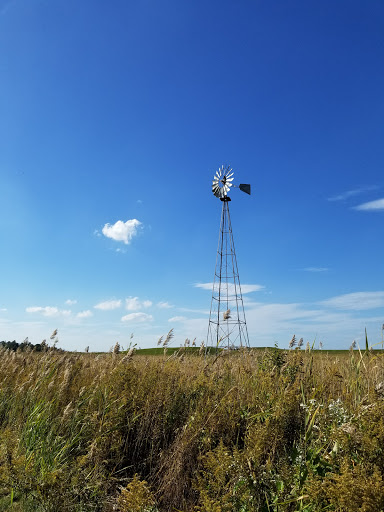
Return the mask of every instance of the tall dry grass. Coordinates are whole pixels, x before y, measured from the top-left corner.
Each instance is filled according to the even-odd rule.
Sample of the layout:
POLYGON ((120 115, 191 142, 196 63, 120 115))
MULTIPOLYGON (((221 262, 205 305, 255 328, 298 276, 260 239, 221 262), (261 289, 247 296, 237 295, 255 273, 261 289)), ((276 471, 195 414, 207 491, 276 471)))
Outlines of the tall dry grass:
POLYGON ((104 355, 60 353, 48 350, 44 353, 0 351, 0 510, 29 511, 193 511, 197 512, 246 511, 281 512, 354 511, 377 512, 384 509, 384 361, 381 353, 352 351, 338 356, 310 351, 269 349, 264 352, 243 351, 203 357, 182 351, 176 355, 156 357, 114 353, 104 355))

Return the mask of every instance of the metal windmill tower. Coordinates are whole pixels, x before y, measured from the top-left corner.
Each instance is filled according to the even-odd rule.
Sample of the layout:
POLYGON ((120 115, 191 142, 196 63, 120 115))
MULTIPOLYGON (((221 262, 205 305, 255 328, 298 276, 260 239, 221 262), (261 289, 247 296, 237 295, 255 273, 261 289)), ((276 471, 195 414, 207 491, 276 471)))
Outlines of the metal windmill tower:
MULTIPOLYGON (((228 349, 238 347, 249 347, 249 341, 238 269, 229 210, 230 197, 227 195, 231 187, 237 187, 233 183, 233 173, 231 168, 222 166, 215 174, 212 184, 212 193, 222 201, 222 209, 220 230, 212 294, 207 340, 207 347, 227 347, 228 349)), ((240 184, 237 188, 250 195, 251 190, 250 184, 240 184)))

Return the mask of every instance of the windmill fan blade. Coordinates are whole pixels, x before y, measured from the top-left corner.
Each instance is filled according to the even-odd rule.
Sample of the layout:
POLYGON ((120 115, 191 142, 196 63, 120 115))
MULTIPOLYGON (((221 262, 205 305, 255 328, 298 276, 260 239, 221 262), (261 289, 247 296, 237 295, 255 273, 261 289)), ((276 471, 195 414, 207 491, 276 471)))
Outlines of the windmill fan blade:
POLYGON ((240 184, 239 187, 240 190, 248 194, 249 195, 251 195, 251 185, 249 184, 240 184))
POLYGON ((215 196, 221 199, 226 200, 230 200, 227 195, 233 185, 232 180, 233 182, 233 177, 234 173, 231 167, 222 165, 215 173, 213 178, 212 185, 212 191, 215 196))

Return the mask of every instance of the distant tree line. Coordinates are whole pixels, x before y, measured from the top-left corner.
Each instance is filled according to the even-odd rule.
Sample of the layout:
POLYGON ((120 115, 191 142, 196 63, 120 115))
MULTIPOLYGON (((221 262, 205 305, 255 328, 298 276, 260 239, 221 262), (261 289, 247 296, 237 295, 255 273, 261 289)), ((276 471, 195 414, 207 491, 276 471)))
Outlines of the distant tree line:
POLYGON ((44 340, 40 343, 32 344, 27 337, 23 342, 19 343, 15 340, 11 341, 0 341, 0 348, 2 348, 14 351, 26 351, 43 352, 48 350, 52 350, 60 352, 63 352, 63 350, 56 347, 56 339, 53 340, 53 346, 49 346, 46 340, 44 340))

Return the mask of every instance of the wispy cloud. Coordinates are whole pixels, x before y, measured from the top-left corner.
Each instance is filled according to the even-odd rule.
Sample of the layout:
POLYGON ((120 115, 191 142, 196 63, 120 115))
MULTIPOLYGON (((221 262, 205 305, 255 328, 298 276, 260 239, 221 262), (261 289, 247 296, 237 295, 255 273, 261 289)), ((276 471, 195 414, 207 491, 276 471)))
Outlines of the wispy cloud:
MULTIPOLYGON (((253 292, 262 290, 265 288, 263 285, 255 284, 242 284, 241 287, 242 294, 245 294, 253 292)), ((203 289, 212 291, 213 285, 212 281, 211 283, 198 283, 194 284, 195 287, 203 289)), ((234 286, 233 284, 229 284, 229 292, 230 294, 234 293, 234 286)))
POLYGON ((71 315, 71 311, 69 310, 60 310, 59 308, 50 306, 43 307, 37 306, 33 306, 35 307, 27 307, 26 310, 27 313, 39 313, 46 317, 63 316, 67 316, 71 315))
POLYGON ((358 340, 363 338, 365 325, 372 331, 378 332, 382 322, 382 316, 373 316, 367 312, 365 316, 357 315, 356 312, 343 310, 332 307, 325 300, 323 303, 315 305, 296 303, 281 303, 259 304, 246 311, 247 324, 252 344, 256 341, 257 345, 271 345, 276 342, 281 346, 287 345, 293 334, 311 342, 315 340, 325 342, 326 348, 347 348, 354 339, 358 340))
POLYGON ((355 210, 362 211, 383 211, 384 209, 384 198, 383 198, 381 199, 380 199, 364 203, 354 207, 355 210))
POLYGON ((302 269, 303 271, 315 273, 327 272, 329 269, 326 267, 307 267, 302 269))
POLYGON ((377 186, 364 186, 366 187, 362 187, 344 192, 338 195, 328 198, 328 201, 345 201, 350 198, 368 192, 375 190, 379 189, 378 188, 377 186))
POLYGON ((11 6, 15 3, 14 0, 8 0, 10 1, 5 1, 4 6, 3 4, 0 8, 0 16, 1 16, 5 15, 11 6))
POLYGON ((200 314, 209 315, 210 312, 209 309, 202 309, 190 308, 180 307, 176 309, 179 311, 189 313, 200 314))
POLYGON ((69 299, 65 301, 65 304, 69 305, 69 306, 77 304, 77 300, 73 300, 69 299))
POLYGON ((380 308, 384 307, 384 291, 378 291, 376 292, 356 292, 333 297, 329 299, 319 302, 320 305, 345 310, 352 310, 356 311, 380 308))
POLYGON ((143 308, 147 308, 151 306, 152 306, 152 302, 149 300, 140 301, 138 297, 129 297, 125 299, 125 306, 128 311, 137 311, 143 308))
POLYGON ((134 313, 131 313, 124 316, 121 319, 122 322, 130 322, 135 323, 133 322, 139 323, 146 322, 150 322, 153 320, 153 316, 142 312, 138 312, 134 313))
POLYGON ((103 226, 102 231, 103 235, 116 241, 120 241, 127 245, 131 242, 132 238, 137 234, 138 229, 142 224, 139 220, 135 219, 131 219, 124 222, 119 220, 114 224, 112 225, 108 223, 103 226))
POLYGON ((88 318, 93 316, 93 315, 92 311, 88 310, 83 311, 76 314, 77 318, 88 318))
POLYGON ((173 306, 166 301, 162 301, 157 303, 157 307, 161 309, 169 309, 173 307, 173 306))
POLYGON ((7 308, 0 308, 0 312, 7 312, 7 308))
POLYGON ((95 305, 94 308, 97 309, 106 311, 107 310, 112 310, 117 309, 121 307, 121 300, 109 300, 107 301, 101 302, 95 305))
POLYGON ((169 317, 168 322, 182 322, 187 321, 187 318, 183 316, 175 316, 170 318, 169 317))

